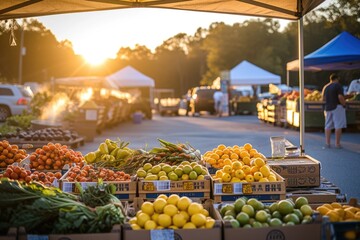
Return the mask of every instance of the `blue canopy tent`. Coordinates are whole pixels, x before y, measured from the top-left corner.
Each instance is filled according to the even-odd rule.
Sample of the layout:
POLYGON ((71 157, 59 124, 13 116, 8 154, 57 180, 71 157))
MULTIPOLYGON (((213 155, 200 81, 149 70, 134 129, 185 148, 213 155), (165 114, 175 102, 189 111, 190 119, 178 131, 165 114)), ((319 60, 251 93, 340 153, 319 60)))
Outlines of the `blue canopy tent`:
MULTIPOLYGON (((340 34, 334 38, 322 47, 315 51, 309 54, 304 57, 304 70, 310 71, 333 70, 343 70, 360 69, 360 40, 356 37, 345 31, 340 34)), ((287 63, 287 71, 298 71, 298 60, 294 60, 294 61, 287 63)))

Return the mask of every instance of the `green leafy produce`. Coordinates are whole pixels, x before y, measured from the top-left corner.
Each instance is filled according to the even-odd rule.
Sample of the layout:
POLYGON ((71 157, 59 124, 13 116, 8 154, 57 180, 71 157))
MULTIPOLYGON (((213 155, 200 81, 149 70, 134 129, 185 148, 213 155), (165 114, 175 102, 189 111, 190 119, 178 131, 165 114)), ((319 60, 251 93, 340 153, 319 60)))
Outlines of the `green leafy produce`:
MULTIPOLYGON (((26 184, 4 178, 0 180, 0 212, 2 215, 0 222, 0 232, 3 232, 10 227, 25 227, 27 233, 34 234, 52 234, 87 233, 107 232, 111 231, 113 225, 123 223, 124 217, 121 202, 111 197, 111 203, 103 202, 105 205, 91 207, 79 201, 79 197, 75 195, 63 192, 57 188, 46 187, 38 183, 34 182, 26 184)), ((95 196, 87 195, 87 201, 91 202, 91 198, 95 196)))

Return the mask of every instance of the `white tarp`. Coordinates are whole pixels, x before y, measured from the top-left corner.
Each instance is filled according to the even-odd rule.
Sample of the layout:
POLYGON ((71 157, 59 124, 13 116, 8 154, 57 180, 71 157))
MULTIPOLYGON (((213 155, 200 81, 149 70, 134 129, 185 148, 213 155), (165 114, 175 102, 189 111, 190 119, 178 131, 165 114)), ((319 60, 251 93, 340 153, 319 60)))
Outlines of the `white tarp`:
POLYGON ((261 85, 276 84, 280 84, 281 82, 281 77, 265 70, 245 60, 238 64, 237 66, 230 70, 230 83, 232 86, 251 85, 261 85))
POLYGON ((155 83, 153 79, 147 76, 130 66, 128 66, 106 77, 108 79, 117 85, 120 89, 124 87, 154 87, 155 83))

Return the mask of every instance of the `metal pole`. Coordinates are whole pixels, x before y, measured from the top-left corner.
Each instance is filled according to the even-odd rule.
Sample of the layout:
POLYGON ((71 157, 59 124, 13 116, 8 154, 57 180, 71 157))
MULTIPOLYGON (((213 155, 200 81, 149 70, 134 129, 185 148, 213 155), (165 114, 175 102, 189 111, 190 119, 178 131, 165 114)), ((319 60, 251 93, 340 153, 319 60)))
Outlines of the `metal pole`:
POLYGON ((289 70, 287 70, 287 71, 286 74, 287 72, 286 78, 287 76, 287 85, 289 88, 289 70))
POLYGON ((24 39, 24 21, 21 28, 20 26, 21 35, 20 42, 19 60, 18 78, 19 84, 22 84, 22 73, 23 57, 23 53, 24 49, 23 51, 24 39))
POLYGON ((304 155, 305 151, 304 146, 304 128, 305 124, 304 109, 304 64, 303 33, 303 20, 301 17, 298 21, 298 35, 299 55, 299 95, 300 93, 299 100, 300 100, 299 104, 300 116, 299 120, 300 136, 300 155, 304 155))

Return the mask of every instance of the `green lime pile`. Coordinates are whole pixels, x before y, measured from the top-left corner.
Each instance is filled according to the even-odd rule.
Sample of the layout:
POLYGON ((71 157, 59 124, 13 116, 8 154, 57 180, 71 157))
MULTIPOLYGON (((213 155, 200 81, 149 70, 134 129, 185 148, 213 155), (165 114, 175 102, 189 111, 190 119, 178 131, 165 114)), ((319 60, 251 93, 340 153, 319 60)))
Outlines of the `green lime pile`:
POLYGON ((220 213, 224 221, 229 221, 233 228, 243 227, 246 228, 253 228, 273 226, 282 226, 304 224, 312 222, 313 209, 309 206, 307 198, 303 197, 298 197, 295 202, 291 199, 282 200, 275 202, 268 206, 263 204, 262 202, 254 198, 247 199, 243 197, 238 199, 234 203, 223 205, 220 209, 220 213))
POLYGON ((206 167, 201 165, 196 162, 183 161, 180 165, 171 166, 165 163, 161 163, 157 165, 153 165, 149 163, 147 163, 142 167, 138 169, 136 173, 139 178, 146 180, 169 180, 173 181, 184 180, 204 180, 205 176, 209 174, 206 167))

